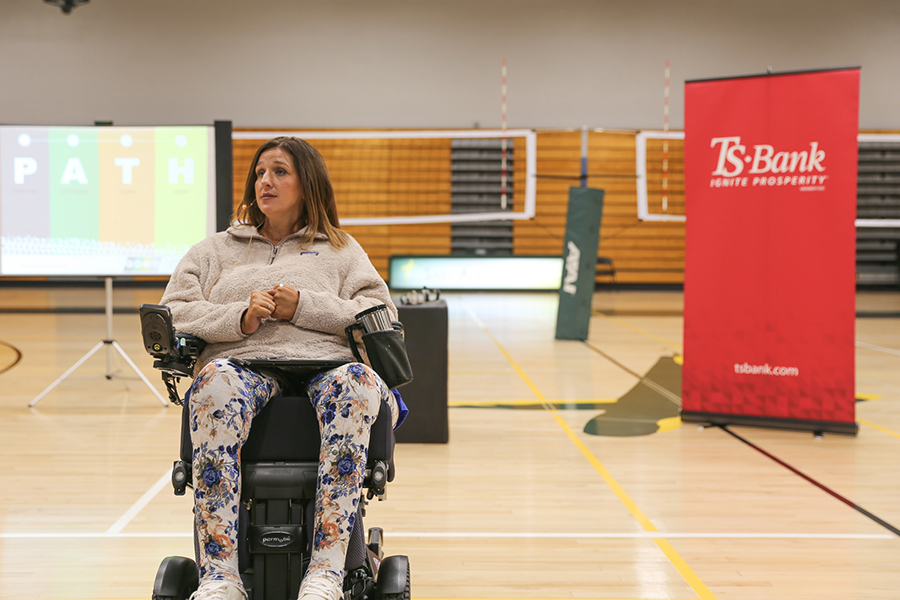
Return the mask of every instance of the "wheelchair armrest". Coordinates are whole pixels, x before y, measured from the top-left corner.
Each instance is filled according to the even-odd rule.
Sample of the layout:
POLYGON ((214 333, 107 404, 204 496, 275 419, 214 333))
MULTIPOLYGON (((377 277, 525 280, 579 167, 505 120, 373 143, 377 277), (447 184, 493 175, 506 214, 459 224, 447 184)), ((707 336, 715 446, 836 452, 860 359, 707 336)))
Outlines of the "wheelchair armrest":
MULTIPOLYGON (((392 463, 395 441, 392 424, 392 419, 390 409, 386 402, 382 402, 376 420, 373 424, 370 433, 369 451, 368 455, 369 461, 378 460, 383 460, 391 463, 391 471, 393 471, 393 465, 392 463)), ((393 473, 391 472, 390 480, 393 480, 393 473)))
POLYGON ((387 403, 382 402, 378 416, 372 426, 370 433, 368 463, 365 476, 364 487, 368 489, 367 496, 369 500, 376 496, 380 500, 384 498, 386 484, 394 479, 395 473, 393 454, 395 443, 391 412, 387 403))

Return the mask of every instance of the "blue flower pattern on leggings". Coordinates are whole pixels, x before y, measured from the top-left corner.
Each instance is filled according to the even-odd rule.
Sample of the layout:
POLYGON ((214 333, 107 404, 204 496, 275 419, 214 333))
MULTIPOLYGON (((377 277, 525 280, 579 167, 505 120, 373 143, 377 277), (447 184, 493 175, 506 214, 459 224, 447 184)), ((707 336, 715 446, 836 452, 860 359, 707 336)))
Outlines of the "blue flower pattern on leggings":
MULTIPOLYGON (((196 527, 199 541, 201 579, 225 579, 241 585, 237 568, 237 545, 240 466, 240 449, 248 437, 251 421, 280 388, 275 379, 220 358, 206 365, 190 388, 190 425, 193 444, 193 471, 196 527)), ((382 401, 388 401, 395 423, 398 415, 397 402, 380 378, 364 365, 353 363, 319 374, 310 384, 308 391, 318 416, 322 438, 316 502, 315 532, 309 573, 317 571, 337 581, 342 581, 344 560, 360 497, 368 451, 369 433, 382 401)))
POLYGON ((321 447, 318 478, 314 546, 321 552, 314 552, 311 559, 310 572, 318 571, 338 581, 342 576, 343 558, 357 512, 368 452, 369 429, 377 416, 381 400, 392 397, 383 382, 368 367, 355 363, 339 369, 321 374, 311 381, 308 390, 316 405, 325 444, 321 447), (339 563, 335 557, 342 557, 339 563))
POLYGON ((240 582, 239 576, 226 566, 235 559, 238 527, 238 496, 240 472, 240 447, 246 440, 252 418, 279 389, 276 380, 219 359, 207 365, 196 378, 190 390, 190 426, 193 445, 192 459, 195 505, 195 523, 201 554, 201 576, 240 582))

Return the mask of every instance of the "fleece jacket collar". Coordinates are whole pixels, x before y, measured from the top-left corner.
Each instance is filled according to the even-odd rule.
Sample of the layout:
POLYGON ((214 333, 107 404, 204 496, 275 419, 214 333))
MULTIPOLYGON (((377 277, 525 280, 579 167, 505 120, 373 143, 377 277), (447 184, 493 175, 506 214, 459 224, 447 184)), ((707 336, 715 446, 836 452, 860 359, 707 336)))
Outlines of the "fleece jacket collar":
MULTIPOLYGON (((240 238, 257 238, 270 241, 259 233, 257 227, 247 224, 236 224, 229 227, 226 232, 234 236, 240 238)), ((297 237, 302 237, 306 231, 306 226, 298 231, 284 238, 282 241, 297 237)), ((321 232, 315 234, 315 240, 328 240, 328 236, 321 232)))

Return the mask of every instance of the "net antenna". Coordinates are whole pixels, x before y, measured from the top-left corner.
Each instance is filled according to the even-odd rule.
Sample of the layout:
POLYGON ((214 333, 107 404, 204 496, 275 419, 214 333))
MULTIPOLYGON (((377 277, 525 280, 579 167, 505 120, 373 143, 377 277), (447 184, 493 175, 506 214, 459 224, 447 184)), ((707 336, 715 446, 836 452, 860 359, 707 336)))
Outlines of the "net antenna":
POLYGON ((236 141, 249 140, 261 142, 279 136, 297 137, 308 141, 323 155, 333 184, 342 226, 364 226, 526 220, 534 218, 536 201, 536 132, 528 129, 473 130, 469 130, 283 131, 233 131, 232 138, 236 141), (461 205, 454 197, 454 190, 463 187, 469 192, 461 205), (504 178, 502 150, 504 140, 508 146, 504 178), (501 206, 504 187, 507 198, 506 210, 501 206))
MULTIPOLYGON (((685 214, 677 214, 682 204, 679 200, 679 194, 676 189, 674 209, 670 213, 669 200, 670 191, 669 186, 669 152, 670 140, 684 140, 684 132, 670 132, 669 126, 670 104, 670 60, 666 58, 664 72, 663 131, 639 131, 636 136, 637 211, 639 220, 644 221, 673 222, 685 222, 685 214), (655 213, 650 210, 648 168, 655 178, 661 176, 660 212, 655 213), (656 155, 649 166, 647 161, 648 147, 648 140, 660 140, 662 144, 662 157, 661 170, 657 171, 656 155)), ((676 158, 676 176, 679 172, 678 161, 676 158)))
POLYGON ((664 91, 663 150, 662 185, 662 208, 663 212, 668 212, 668 154, 669 116, 670 78, 670 63, 668 58, 665 62, 664 91))
POLYGON ((501 129, 502 133, 501 144, 501 209, 506 211, 508 202, 507 189, 507 62, 505 56, 502 61, 502 66, 501 77, 502 81, 501 86, 501 129))

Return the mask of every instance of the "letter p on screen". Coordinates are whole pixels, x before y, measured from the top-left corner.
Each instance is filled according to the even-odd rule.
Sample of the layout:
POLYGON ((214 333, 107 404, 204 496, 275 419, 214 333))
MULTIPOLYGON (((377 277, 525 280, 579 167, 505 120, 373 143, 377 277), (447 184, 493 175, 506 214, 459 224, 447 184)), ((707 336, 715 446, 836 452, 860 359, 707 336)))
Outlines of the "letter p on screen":
POLYGON ((13 162, 14 184, 24 184, 26 176, 35 174, 37 171, 37 162, 34 158, 28 157, 14 157, 13 162))

